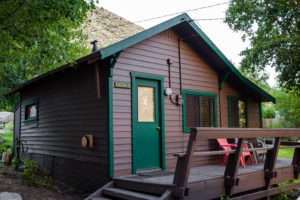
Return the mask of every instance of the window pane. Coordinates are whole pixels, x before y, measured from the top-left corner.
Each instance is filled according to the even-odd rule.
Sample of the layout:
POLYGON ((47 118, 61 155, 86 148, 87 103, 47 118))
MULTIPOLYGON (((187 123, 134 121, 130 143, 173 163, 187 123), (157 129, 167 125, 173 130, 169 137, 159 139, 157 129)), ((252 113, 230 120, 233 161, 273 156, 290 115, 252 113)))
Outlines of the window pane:
POLYGON ((138 121, 141 122, 154 122, 155 120, 155 116, 154 97, 154 88, 152 87, 138 86, 138 121))
POLYGON ((210 97, 194 95, 187 94, 185 97, 185 110, 186 124, 186 128, 199 127, 214 127, 215 123, 214 112, 214 98, 210 97))
POLYGON ((36 105, 35 104, 33 105, 27 106, 26 109, 26 117, 27 119, 30 118, 38 116, 37 115, 36 105))

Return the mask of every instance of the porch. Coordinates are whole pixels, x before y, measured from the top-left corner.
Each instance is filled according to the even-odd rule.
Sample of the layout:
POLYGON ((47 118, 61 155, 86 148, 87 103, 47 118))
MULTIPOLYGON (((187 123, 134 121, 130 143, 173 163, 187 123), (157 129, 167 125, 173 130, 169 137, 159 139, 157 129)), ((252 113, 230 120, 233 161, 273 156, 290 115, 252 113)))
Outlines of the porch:
POLYGON ((178 157, 176 169, 172 171, 160 171, 120 177, 114 178, 112 182, 103 187, 87 198, 88 200, 105 197, 107 199, 113 198, 128 199, 212 199, 228 196, 232 199, 238 198, 247 199, 255 199, 273 195, 278 193, 283 188, 287 189, 300 188, 300 183, 292 184, 280 187, 276 184, 299 178, 300 168, 300 144, 295 142, 281 142, 281 137, 291 137, 300 136, 300 129, 271 129, 249 128, 194 128, 190 134, 186 152, 174 154, 178 157), (226 138, 238 138, 237 148, 235 150, 195 152, 195 148, 197 140, 202 139, 209 139, 226 138), (220 155, 224 155, 229 154, 226 166, 222 166, 221 164, 192 167, 192 161, 194 156, 220 155), (262 151, 266 151, 266 159, 259 158, 259 165, 251 165, 247 163, 246 167, 239 166, 242 152, 247 152, 262 151), (244 149, 245 138, 257 138, 259 137, 269 137, 275 139, 272 146, 261 148, 244 149), (280 148, 295 148, 293 159, 281 158, 277 158, 278 152, 280 148), (279 146, 283 144, 287 146, 279 146))
MULTIPOLYGON (((221 196, 225 196, 224 179, 224 174, 226 167, 221 164, 208 165, 200 166, 191 168, 186 188, 188 188, 185 199, 212 199, 217 198, 221 196)), ((255 189, 264 188, 265 186, 264 171, 264 163, 266 159, 262 157, 259 157, 259 165, 252 165, 248 161, 246 167, 239 166, 238 171, 237 177, 239 180, 239 182, 234 188, 233 194, 237 194, 243 192, 255 189)), ((126 180, 134 182, 149 183, 160 185, 172 185, 174 177, 175 170, 170 170, 163 172, 159 171, 147 172, 129 176, 119 177, 122 180, 126 180)), ((293 159, 286 158, 282 158, 278 157, 275 168, 275 171, 277 171, 277 176, 272 181, 272 185, 288 180, 294 180, 293 168, 291 165, 293 159)), ((300 187, 300 183, 299 183, 294 187, 300 187)), ((253 199, 252 197, 248 199, 253 199)))

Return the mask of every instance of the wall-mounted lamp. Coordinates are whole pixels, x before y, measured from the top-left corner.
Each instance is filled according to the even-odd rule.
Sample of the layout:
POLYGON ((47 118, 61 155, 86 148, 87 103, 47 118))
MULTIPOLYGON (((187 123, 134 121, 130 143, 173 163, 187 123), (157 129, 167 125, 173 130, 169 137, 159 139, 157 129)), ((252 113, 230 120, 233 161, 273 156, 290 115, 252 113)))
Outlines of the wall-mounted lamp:
POLYGON ((172 95, 172 89, 170 88, 166 88, 164 91, 165 95, 168 96, 172 95))

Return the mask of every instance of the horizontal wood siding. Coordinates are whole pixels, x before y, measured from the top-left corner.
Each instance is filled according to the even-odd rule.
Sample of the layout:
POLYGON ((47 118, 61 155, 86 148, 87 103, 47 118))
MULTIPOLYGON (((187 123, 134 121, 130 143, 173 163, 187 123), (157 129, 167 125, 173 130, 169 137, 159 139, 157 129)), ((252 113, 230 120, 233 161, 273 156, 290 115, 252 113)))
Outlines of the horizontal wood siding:
POLYGON ((96 79, 95 66, 92 64, 75 69, 71 69, 67 72, 59 74, 52 78, 39 83, 39 84, 25 89, 22 93, 22 116, 21 136, 22 140, 26 141, 25 145, 25 150, 29 153, 43 154, 48 155, 95 163, 107 163, 107 89, 107 81, 101 69, 100 73, 101 75, 100 81, 101 99, 97 99, 96 79), (24 105, 27 102, 38 98, 38 122, 30 124, 24 123, 24 105), (94 135, 94 149, 89 149, 81 147, 81 137, 89 134, 94 135))
MULTIPOLYGON (((179 72, 177 35, 171 31, 166 31, 129 48, 122 52, 115 66, 113 81, 118 82, 124 82, 131 83, 130 72, 140 73, 161 76, 165 77, 164 88, 168 87, 169 83, 168 76, 168 68, 166 60, 170 58, 171 64, 171 81, 173 94, 179 94, 179 72)), ((132 170, 132 154, 131 109, 131 89, 126 89, 114 88, 113 92, 114 122, 114 149, 115 171, 115 176, 131 174, 132 170)), ((182 71, 182 79, 183 89, 201 92, 218 93, 218 79, 217 75, 202 58, 201 58, 187 45, 181 41, 182 71)), ((176 159, 172 154, 185 151, 189 134, 182 131, 182 107, 171 103, 168 97, 164 97, 165 107, 165 139, 166 165, 167 169, 175 168, 176 159)), ((197 151, 201 150, 205 150, 218 148, 215 141, 203 140, 198 143, 197 147, 197 151)), ((217 162, 216 157, 206 157, 195 160, 195 165, 217 162)))
POLYGON ((223 90, 221 91, 222 95, 222 127, 228 127, 229 122, 228 121, 228 96, 238 96, 247 98, 248 106, 248 127, 251 128, 260 128, 260 124, 259 101, 256 100, 252 97, 247 94, 240 91, 239 91, 225 81, 223 84, 223 90))
MULTIPOLYGON (((122 52, 114 68, 113 82, 120 82, 131 83, 131 79, 130 72, 141 73, 165 77, 164 88, 169 87, 167 58, 171 60, 171 86, 174 94, 180 94, 180 87, 178 53, 178 41, 179 37, 172 31, 168 30, 141 42, 129 48, 122 52)), ((132 174, 132 139, 131 108, 131 89, 113 88, 114 142, 114 146, 115 176, 132 174)), ((217 101, 218 123, 220 128, 220 113, 218 79, 218 75, 209 65, 205 60, 193 51, 186 43, 181 41, 182 89, 187 90, 217 94, 217 101)), ((189 134, 183 132, 182 111, 182 107, 171 103, 169 97, 164 96, 165 110, 165 142, 166 164, 166 169, 174 169, 176 164, 176 159, 172 154, 186 151, 189 134)), ((227 95, 236 95, 240 93, 225 83, 223 95, 221 97, 223 102, 221 106, 223 111, 222 116, 222 126, 228 126, 228 114, 227 95)), ((218 143, 214 140, 200 140, 196 147, 196 151, 211 150, 219 149, 218 143)), ((198 157, 193 160, 193 166, 219 162, 222 159, 218 156, 207 156, 201 158, 198 157)), ((254 126, 256 121, 253 114, 249 123, 254 126)), ((252 112, 252 102, 248 101, 250 106, 249 112, 252 112)))

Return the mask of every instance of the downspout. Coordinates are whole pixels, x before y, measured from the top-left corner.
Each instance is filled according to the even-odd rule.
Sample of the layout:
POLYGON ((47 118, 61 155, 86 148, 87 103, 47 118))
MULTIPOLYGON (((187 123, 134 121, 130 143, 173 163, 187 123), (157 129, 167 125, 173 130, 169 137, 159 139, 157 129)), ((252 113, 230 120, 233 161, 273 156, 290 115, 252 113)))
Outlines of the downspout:
POLYGON ((113 70, 116 63, 118 59, 121 52, 117 52, 116 54, 111 57, 109 65, 108 78, 108 152, 109 168, 108 166, 109 175, 112 179, 114 176, 114 156, 113 129, 113 70))
POLYGON ((181 50, 180 39, 178 39, 178 55, 179 69, 179 74, 180 88, 180 94, 182 97, 182 77, 181 68, 182 70, 181 61, 181 50))

